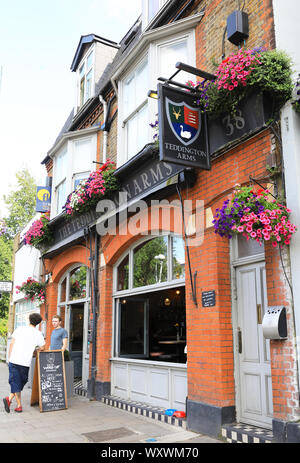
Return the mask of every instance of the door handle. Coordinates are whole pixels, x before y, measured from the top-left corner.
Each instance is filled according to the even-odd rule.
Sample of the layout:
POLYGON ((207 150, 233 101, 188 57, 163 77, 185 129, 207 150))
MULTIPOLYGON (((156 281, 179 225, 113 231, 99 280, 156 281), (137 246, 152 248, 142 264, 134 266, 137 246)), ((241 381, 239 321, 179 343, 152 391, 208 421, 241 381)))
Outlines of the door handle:
POLYGON ((238 351, 240 355, 242 352, 242 333, 240 328, 238 328, 238 351))

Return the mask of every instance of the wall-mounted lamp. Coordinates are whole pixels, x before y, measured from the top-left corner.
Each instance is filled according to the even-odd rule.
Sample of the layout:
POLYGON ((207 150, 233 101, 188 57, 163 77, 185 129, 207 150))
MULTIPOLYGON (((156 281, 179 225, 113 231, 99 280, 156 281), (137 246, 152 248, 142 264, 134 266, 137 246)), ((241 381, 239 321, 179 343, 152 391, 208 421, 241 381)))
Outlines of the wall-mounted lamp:
POLYGON ((126 298, 125 300, 124 298, 121 302, 121 304, 126 304, 127 302, 126 298))
POLYGON ((169 298, 165 298, 164 303, 165 306, 170 306, 171 304, 171 300, 169 298))
POLYGON ((157 91, 153 90, 149 90, 147 96, 154 99, 158 99, 158 96, 157 91))

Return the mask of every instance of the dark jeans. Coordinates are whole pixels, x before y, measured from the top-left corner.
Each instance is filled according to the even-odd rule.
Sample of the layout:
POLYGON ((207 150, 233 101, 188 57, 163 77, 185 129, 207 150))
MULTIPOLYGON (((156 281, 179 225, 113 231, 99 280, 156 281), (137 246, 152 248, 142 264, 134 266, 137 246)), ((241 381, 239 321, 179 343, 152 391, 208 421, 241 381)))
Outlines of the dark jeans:
POLYGON ((11 393, 21 392, 23 389, 28 380, 28 377, 29 367, 24 366, 11 363, 9 363, 9 383, 11 387, 11 393))

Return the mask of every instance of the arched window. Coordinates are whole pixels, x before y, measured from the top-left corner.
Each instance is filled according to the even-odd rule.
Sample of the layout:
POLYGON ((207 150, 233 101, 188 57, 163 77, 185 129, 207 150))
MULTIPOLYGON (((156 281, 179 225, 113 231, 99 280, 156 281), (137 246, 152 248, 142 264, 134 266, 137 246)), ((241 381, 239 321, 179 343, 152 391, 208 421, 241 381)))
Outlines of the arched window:
POLYGON ((89 291, 88 270, 86 266, 77 265, 68 270, 68 271, 61 280, 59 284, 58 293, 58 305, 65 303, 75 302, 73 301, 77 300, 86 300, 89 296, 89 291))
POLYGON ((169 285, 171 282, 176 284, 185 279, 185 255, 184 242, 181 236, 161 236, 144 240, 139 244, 132 248, 117 266, 116 270, 115 287, 115 292, 130 290, 138 290, 142 288, 155 285, 155 287, 169 285))
POLYGON ((186 343, 185 296, 185 255, 184 242, 181 236, 168 235, 145 239, 134 245, 120 260, 115 267, 114 282, 115 317, 114 357, 137 358, 147 360, 181 363, 185 363, 186 359, 184 351, 186 343))

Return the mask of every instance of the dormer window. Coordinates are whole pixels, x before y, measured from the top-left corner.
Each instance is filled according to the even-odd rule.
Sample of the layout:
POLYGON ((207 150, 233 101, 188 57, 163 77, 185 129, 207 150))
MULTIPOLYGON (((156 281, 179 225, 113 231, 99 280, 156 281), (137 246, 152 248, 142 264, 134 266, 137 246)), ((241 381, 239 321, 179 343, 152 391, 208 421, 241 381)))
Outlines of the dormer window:
POLYGON ((93 75, 93 58, 94 54, 92 50, 92 52, 88 54, 79 68, 79 104, 80 108, 92 95, 93 75))
POLYGON ((163 6, 163 5, 169 1, 170 0, 143 0, 143 15, 142 13, 143 19, 143 28, 144 30, 147 26, 152 20, 163 6))

